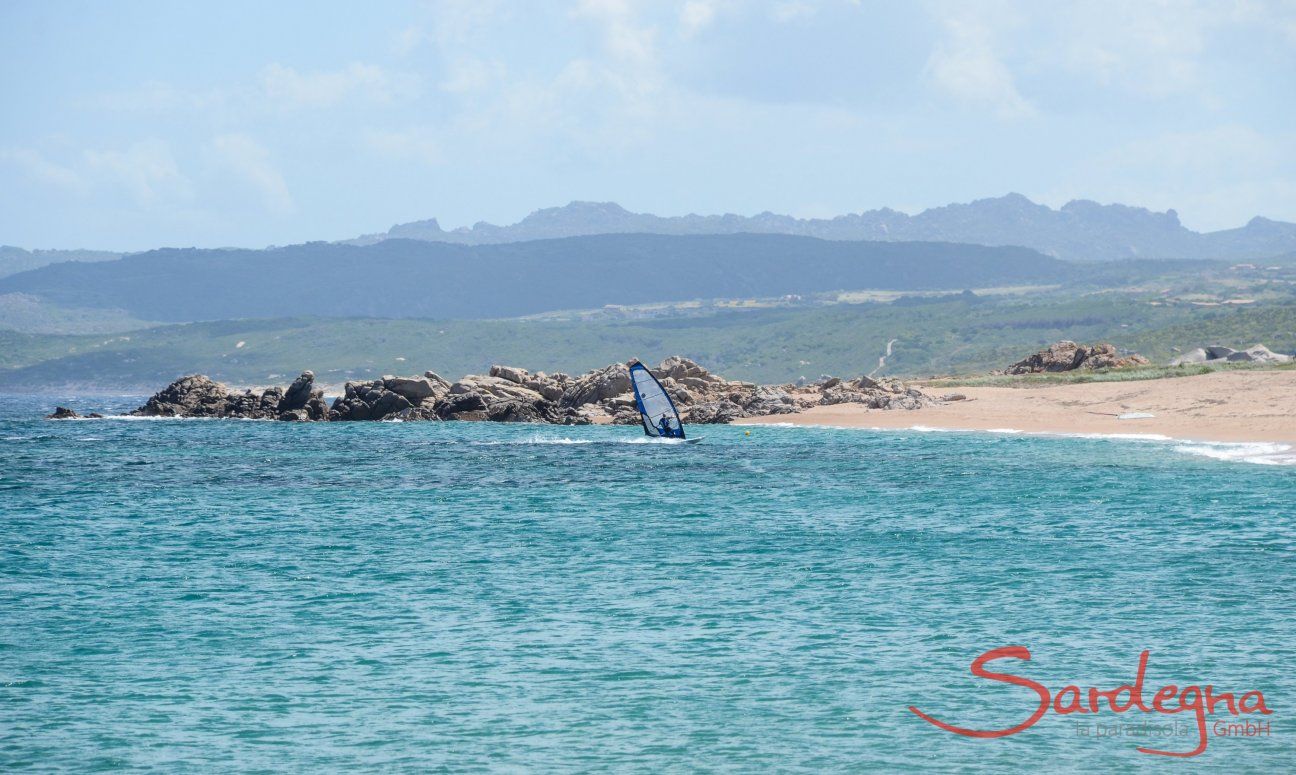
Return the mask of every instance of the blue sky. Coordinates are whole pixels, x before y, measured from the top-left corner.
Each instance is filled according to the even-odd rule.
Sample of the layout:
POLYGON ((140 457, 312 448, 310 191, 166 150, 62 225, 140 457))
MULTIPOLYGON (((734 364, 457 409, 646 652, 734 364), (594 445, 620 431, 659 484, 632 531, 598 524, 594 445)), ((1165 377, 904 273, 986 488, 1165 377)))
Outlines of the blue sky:
POLYGON ((664 214, 773 211, 820 217, 886 206, 908 211, 1015 191, 1056 207, 1075 197, 1177 210, 1186 226, 1204 230, 1239 226, 1255 214, 1296 221, 1296 2, 876 3, 845 0, 585 0, 539 3, 446 0, 442 2, 333 3, 7 2, 1 5, 0 243, 32 247, 264 246, 382 231, 393 223, 435 217, 447 228, 484 220, 501 223, 574 199, 616 201, 630 209, 664 214))

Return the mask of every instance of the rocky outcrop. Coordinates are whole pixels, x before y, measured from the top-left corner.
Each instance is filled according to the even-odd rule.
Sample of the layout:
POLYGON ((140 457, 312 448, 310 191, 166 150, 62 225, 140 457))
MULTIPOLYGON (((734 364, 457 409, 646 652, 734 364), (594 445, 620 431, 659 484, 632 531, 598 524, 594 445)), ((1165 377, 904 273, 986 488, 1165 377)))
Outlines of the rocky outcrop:
POLYGON ((335 400, 328 418, 335 421, 360 421, 364 420, 537 422, 559 424, 575 424, 591 421, 586 417, 566 409, 551 397, 560 397, 563 391, 556 381, 542 374, 532 375, 524 370, 495 366, 489 375, 469 375, 452 384, 429 371, 421 377, 384 377, 378 380, 346 383, 343 396, 335 400))
POLYGON ((103 415, 96 413, 90 413, 84 416, 69 408, 58 406, 53 413, 46 416, 45 419, 52 420, 87 419, 102 419, 103 415))
MULTIPOLYGON (((934 399, 894 379, 874 380, 864 376, 850 381, 827 376, 814 383, 783 384, 771 386, 723 379, 684 357, 671 357, 653 371, 679 407, 685 424, 707 424, 728 423, 741 418, 795 413, 814 406, 844 403, 859 403, 875 409, 914 409, 935 403, 934 399)), ((638 424, 640 420, 628 384, 624 392, 599 402, 595 407, 606 415, 609 421, 618 424, 638 424)))
POLYGON ((1257 344, 1244 350, 1229 353, 1224 356, 1228 362, 1241 362, 1275 364, 1286 363, 1292 361, 1292 356, 1272 352, 1262 344, 1257 344))
MULTIPOLYGON (((560 373, 531 372, 520 368, 496 365, 486 375, 467 375, 452 384, 430 371, 420 376, 385 376, 379 379, 346 383, 342 394, 327 407, 310 371, 304 372, 289 387, 234 392, 202 375, 184 376, 157 394, 132 414, 152 416, 203 417, 232 417, 254 419, 356 421, 469 421, 522 422, 572 425, 593 423, 640 424, 626 364, 613 364, 575 377, 560 373)), ((862 377, 852 380, 825 377, 816 382, 770 386, 724 379, 688 359, 676 356, 664 360, 654 372, 680 408, 685 424, 729 423, 739 418, 794 413, 815 405, 857 403, 876 409, 914 409, 934 402, 931 398, 897 380, 862 377)))
POLYGON ((1002 371, 993 373, 1014 375, 1104 369, 1122 368, 1149 364, 1149 360, 1138 354, 1121 355, 1113 344, 1105 343, 1082 345, 1064 339, 1011 365, 1002 371))
POLYGON ((1231 362, 1271 364, 1280 364, 1290 362, 1293 356, 1273 352, 1260 343, 1244 350, 1238 350, 1222 346, 1214 346, 1194 349, 1170 361, 1169 366, 1203 364, 1218 364, 1231 362))
POLYGON ((450 384, 432 371, 426 371, 422 377, 383 377, 384 388, 401 396, 413 404, 418 404, 430 398, 435 399, 442 397, 450 391, 450 384))
POLYGON ((335 400, 327 418, 334 421, 354 421, 381 420, 414 407, 414 403, 400 393, 389 389, 388 383, 395 378, 385 378, 364 382, 346 382, 343 395, 335 400))
POLYGON ((873 379, 865 375, 849 382, 830 378, 828 387, 821 387, 821 404, 861 403, 873 409, 882 409, 887 410, 898 409, 911 410, 934 404, 936 400, 894 378, 873 379))
POLYGON ((144 406, 132 411, 131 415, 144 416, 224 417, 229 413, 231 396, 228 388, 203 375, 191 375, 180 378, 150 398, 144 406))
POLYGON ((287 388, 271 387, 259 391, 250 389, 242 392, 234 392, 224 385, 202 375, 193 375, 182 377, 149 399, 146 404, 130 413, 135 416, 234 418, 251 419, 276 419, 294 421, 308 421, 328 419, 328 410, 324 402, 322 390, 315 388, 313 372, 305 371, 287 388))
MULTIPOLYGON (((742 407, 726 399, 716 400, 693 405, 684 415, 684 422, 692 424, 726 424, 738 419, 749 416, 742 407)), ((637 413, 634 421, 639 422, 637 413)))
POLYGON ((450 395, 436 406, 436 413, 439 418, 448 420, 465 419, 485 419, 488 405, 482 393, 469 391, 450 395), (478 412, 480 416, 472 414, 478 412))
POLYGON ((627 367, 622 364, 614 364, 585 374, 572 381, 565 389, 559 400, 562 405, 577 408, 594 403, 600 403, 631 392, 631 386, 627 367))
POLYGON ((305 408, 312 396, 316 391, 322 398, 322 391, 313 390, 314 373, 308 370, 302 373, 284 392, 278 406, 281 411, 293 411, 305 408))
POLYGON ((438 405, 451 391, 451 385, 434 372, 428 371, 420 376, 403 377, 387 375, 379 379, 361 382, 348 382, 344 387, 344 394, 335 399, 326 418, 335 421, 404 420, 437 420, 442 418, 437 409, 438 405))

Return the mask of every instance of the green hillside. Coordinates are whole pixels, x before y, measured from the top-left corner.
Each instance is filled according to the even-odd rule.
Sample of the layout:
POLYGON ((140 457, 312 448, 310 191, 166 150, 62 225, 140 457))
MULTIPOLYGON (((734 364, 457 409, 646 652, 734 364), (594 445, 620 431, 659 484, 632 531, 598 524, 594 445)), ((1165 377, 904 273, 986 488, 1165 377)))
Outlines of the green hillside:
POLYGON ((139 319, 172 322, 296 316, 479 319, 517 317, 550 311, 697 299, 772 297, 854 289, 882 288, 907 291, 1056 283, 1087 274, 1078 267, 1024 248, 930 243, 832 242, 805 237, 749 234, 690 236, 624 234, 475 246, 391 239, 372 246, 313 243, 259 251, 174 249, 157 250, 99 263, 60 263, 0 279, 0 294, 24 294, 66 309, 114 309, 139 319))
POLYGON ((1204 307, 1187 304, 1156 304, 1124 295, 983 298, 966 295, 933 299, 904 298, 897 302, 721 312, 709 315, 634 322, 461 321, 297 318, 170 325, 114 335, 40 335, 0 332, 0 389, 12 391, 62 385, 83 387, 153 389, 184 373, 202 372, 239 385, 281 381, 309 367, 325 382, 432 369, 448 377, 483 371, 495 362, 542 370, 575 372, 633 357, 654 360, 676 353, 689 356, 728 376, 770 383, 820 375, 871 372, 889 339, 897 340, 884 373, 913 376, 950 373, 973 374, 1002 366, 1039 347, 1059 339, 1110 341, 1162 362, 1181 349, 1216 343, 1238 346, 1262 342, 1278 352, 1296 351, 1296 305, 1288 303, 1204 307))

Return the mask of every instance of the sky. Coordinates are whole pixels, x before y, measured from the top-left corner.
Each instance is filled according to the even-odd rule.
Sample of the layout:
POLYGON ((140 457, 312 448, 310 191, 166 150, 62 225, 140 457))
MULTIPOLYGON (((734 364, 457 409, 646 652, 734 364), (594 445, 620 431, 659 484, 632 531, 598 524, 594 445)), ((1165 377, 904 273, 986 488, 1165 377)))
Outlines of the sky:
POLYGON ((251 3, 5 1, 0 6, 0 243, 35 248, 138 250, 161 246, 258 246, 346 238, 433 216, 447 229, 483 221, 510 224, 536 209, 579 200, 608 201, 656 215, 770 211, 817 218, 887 206, 912 213, 934 206, 1015 192, 1055 207, 1075 198, 1176 210, 1186 226, 1203 231, 1240 226, 1255 215, 1296 222, 1296 0, 1045 3, 1030 1, 880 3, 863 0, 618 0, 251 3))

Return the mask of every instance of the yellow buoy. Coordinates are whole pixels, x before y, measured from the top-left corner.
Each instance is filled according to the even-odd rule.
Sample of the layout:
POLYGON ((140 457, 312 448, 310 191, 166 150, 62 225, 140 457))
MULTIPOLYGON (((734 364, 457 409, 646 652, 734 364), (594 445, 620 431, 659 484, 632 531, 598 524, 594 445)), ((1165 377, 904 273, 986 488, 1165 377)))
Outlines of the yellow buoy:
POLYGON ((745 435, 748 436, 752 435, 750 434, 752 433, 748 430, 749 431, 745 431, 745 435))

